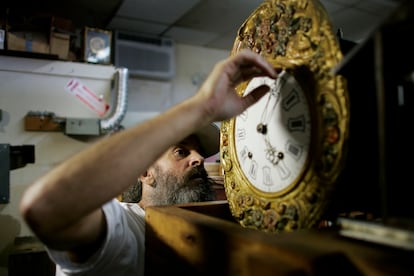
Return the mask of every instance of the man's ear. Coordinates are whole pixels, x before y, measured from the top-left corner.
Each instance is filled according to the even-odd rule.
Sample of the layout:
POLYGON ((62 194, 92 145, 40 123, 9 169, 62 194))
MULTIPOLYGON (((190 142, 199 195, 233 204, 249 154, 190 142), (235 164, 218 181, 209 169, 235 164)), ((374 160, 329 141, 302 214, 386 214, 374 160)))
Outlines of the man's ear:
POLYGON ((143 185, 148 185, 153 186, 155 181, 153 171, 154 170, 148 169, 139 177, 143 185))

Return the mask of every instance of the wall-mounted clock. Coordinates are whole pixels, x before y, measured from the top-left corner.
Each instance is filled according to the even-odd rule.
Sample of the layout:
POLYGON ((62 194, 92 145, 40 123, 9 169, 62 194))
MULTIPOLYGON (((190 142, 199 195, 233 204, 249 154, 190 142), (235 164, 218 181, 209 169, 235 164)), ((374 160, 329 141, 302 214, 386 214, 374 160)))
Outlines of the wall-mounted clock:
POLYGON ((257 77, 240 84, 236 89, 240 95, 246 95, 254 88, 265 83, 271 88, 268 94, 237 117, 221 122, 221 160, 224 171, 224 183, 226 195, 232 214, 243 226, 262 230, 268 232, 279 232, 312 227, 318 224, 327 207, 338 176, 342 170, 345 159, 349 124, 349 102, 345 79, 338 75, 334 75, 332 71, 342 58, 338 42, 324 7, 316 0, 269 0, 262 3, 247 19, 240 28, 231 53, 233 55, 245 48, 258 52, 281 71, 277 79, 257 77))

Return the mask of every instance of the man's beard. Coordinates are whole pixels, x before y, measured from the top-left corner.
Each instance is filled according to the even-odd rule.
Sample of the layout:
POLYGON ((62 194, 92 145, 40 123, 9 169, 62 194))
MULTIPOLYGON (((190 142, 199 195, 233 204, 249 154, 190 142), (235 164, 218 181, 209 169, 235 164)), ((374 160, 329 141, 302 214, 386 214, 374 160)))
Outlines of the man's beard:
POLYGON ((204 167, 196 167, 194 168, 182 177, 175 176, 171 171, 163 171, 159 166, 155 165, 154 168, 156 177, 154 185, 154 192, 151 197, 152 205, 168 205, 181 204, 193 202, 210 201, 215 199, 215 194, 213 188, 214 180, 208 177, 208 175, 204 167))

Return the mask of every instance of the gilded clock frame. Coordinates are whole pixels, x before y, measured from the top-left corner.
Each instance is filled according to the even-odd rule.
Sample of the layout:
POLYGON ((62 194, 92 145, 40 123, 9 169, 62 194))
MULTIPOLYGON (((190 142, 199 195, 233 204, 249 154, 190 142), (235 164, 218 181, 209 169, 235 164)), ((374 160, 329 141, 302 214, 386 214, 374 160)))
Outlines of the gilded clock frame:
MULTIPOLYGON (((288 71, 298 81, 304 90, 307 95, 312 118, 312 134, 308 164, 302 175, 283 191, 275 193, 266 193, 255 189, 245 176, 238 161, 235 145, 235 118, 223 121, 221 125, 220 158, 224 173, 224 185, 226 195, 232 215, 242 226, 261 230, 267 232, 280 232, 315 227, 326 210, 337 179, 344 165, 349 125, 349 98, 345 80, 342 76, 333 74, 333 69, 343 59, 337 38, 333 32, 331 23, 325 9, 318 0, 268 0, 262 2, 241 26, 232 48, 231 56, 243 49, 250 49, 262 55, 273 64, 275 68, 288 71)), ((248 81, 239 85, 235 90, 242 96, 248 81)))

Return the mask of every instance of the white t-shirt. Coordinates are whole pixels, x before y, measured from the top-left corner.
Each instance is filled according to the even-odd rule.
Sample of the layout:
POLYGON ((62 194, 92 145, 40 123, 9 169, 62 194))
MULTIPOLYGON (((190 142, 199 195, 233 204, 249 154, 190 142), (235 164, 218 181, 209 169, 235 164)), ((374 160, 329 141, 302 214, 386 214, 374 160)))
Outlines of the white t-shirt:
POLYGON ((65 275, 100 275, 98 276, 113 275, 144 275, 145 229, 145 211, 136 203, 124 203, 115 199, 105 204, 103 208, 107 223, 107 234, 103 245, 87 262, 80 264, 72 262, 65 251, 59 251, 48 249, 49 256, 56 264, 56 275, 62 276, 65 275))

